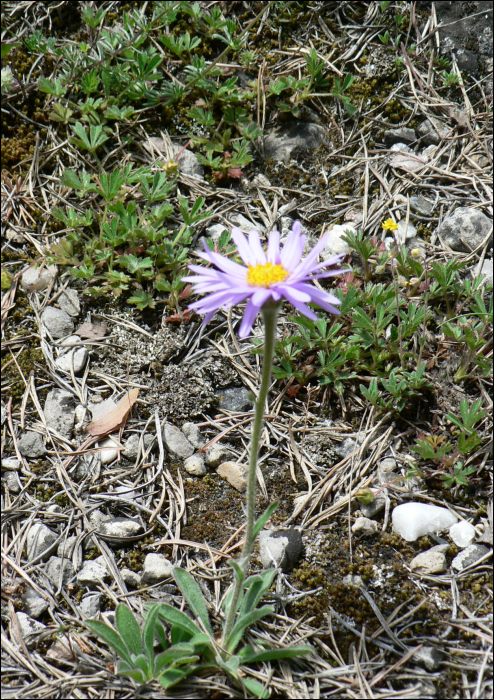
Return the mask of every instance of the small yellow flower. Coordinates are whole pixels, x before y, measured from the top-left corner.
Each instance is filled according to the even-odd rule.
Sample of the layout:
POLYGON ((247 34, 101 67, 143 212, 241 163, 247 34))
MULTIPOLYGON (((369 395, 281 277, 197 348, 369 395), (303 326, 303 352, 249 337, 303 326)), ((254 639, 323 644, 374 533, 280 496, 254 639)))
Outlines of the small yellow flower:
POLYGON ((382 223, 382 227, 386 230, 390 230, 393 231, 398 229, 398 224, 394 222, 394 220, 390 218, 391 219, 388 219, 382 223))

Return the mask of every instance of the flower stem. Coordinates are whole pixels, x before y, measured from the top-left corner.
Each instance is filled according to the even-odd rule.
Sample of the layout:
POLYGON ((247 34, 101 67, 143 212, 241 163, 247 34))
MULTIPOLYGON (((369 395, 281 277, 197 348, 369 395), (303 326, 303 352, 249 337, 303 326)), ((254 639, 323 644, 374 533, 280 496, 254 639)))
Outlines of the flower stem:
POLYGON ((255 520, 256 488, 256 473, 261 433, 263 424, 264 408, 271 380, 272 361, 274 353, 277 313, 280 303, 268 300, 261 309, 265 328, 265 342, 261 384, 255 408, 255 413, 252 431, 246 499, 247 505, 247 519, 244 543, 241 556, 243 575, 241 579, 235 578, 235 587, 227 615, 223 637, 223 644, 225 644, 234 625, 237 605, 242 588, 248 569, 250 558, 255 542, 253 535, 255 520))

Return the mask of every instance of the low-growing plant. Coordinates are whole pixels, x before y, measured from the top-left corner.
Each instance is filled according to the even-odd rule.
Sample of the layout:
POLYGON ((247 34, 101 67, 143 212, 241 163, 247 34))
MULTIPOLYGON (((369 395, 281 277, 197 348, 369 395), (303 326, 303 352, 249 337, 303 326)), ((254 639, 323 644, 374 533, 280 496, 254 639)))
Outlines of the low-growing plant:
MULTIPOLYGON (((177 568, 173 571, 175 581, 196 621, 170 604, 149 604, 142 629, 128 606, 119 603, 115 611, 116 630, 105 623, 94 620, 85 621, 86 626, 108 644, 120 658, 116 666, 116 673, 131 678, 140 685, 156 679, 166 690, 192 675, 223 672, 240 688, 258 698, 268 698, 268 693, 263 684, 245 673, 254 664, 281 659, 292 659, 312 653, 312 647, 302 645, 274 648, 270 648, 262 642, 255 646, 250 643, 241 645, 244 634, 251 625, 274 612, 273 605, 258 605, 273 583, 277 570, 270 570, 250 576, 243 581, 242 595, 237 602, 234 625, 227 638, 213 634, 206 603, 198 585, 187 571, 177 568)), ((255 525, 259 532, 278 504, 274 503, 255 525)), ((224 601, 223 610, 227 615, 232 599, 233 589, 224 601)), ((238 566, 232 561, 236 576, 238 566)))

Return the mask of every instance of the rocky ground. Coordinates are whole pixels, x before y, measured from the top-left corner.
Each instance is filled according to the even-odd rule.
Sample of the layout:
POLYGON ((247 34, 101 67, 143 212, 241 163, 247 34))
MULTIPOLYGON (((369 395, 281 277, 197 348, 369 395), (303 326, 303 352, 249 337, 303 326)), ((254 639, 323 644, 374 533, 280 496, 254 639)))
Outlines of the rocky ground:
MULTIPOLYGON (((52 51, 16 46, 10 65, 17 85, 2 95, 2 668, 2 697, 245 697, 226 675, 194 677, 166 692, 155 682, 139 686, 114 672, 114 656, 83 624, 89 618, 115 622, 114 606, 123 601, 140 617, 148 601, 185 605, 172 577, 176 565, 191 571, 206 597, 214 630, 220 630, 221 602, 232 576, 227 562, 241 548, 250 426, 263 355, 253 353, 263 334, 260 320, 248 340, 237 339, 243 307, 220 311, 207 326, 185 311, 189 298, 160 291, 146 307, 131 303, 131 294, 150 293, 144 276, 115 293, 96 274, 90 279, 68 273, 86 263, 77 240, 64 259, 60 251, 76 227, 53 216, 53 208, 66 204, 107 221, 101 188, 80 196, 64 179, 66 170, 96 173, 129 163, 169 175, 170 162, 179 168, 168 196, 177 228, 183 224, 182 195, 192 204, 203 196, 208 219, 193 223, 180 275, 204 237, 231 256, 221 234, 235 225, 265 234, 277 226, 284 240, 294 220, 301 220, 311 246, 331 228, 324 257, 343 252, 348 274, 334 286, 347 294, 369 282, 397 289, 395 276, 378 277, 379 256, 403 246, 426 270, 405 304, 432 304, 427 281, 434 263, 461 262, 457 280, 474 284, 487 310, 492 302, 492 2, 352 3, 272 3, 250 31, 247 48, 258 52, 250 64, 233 50, 219 62, 224 76, 236 76, 239 84, 257 81, 248 108, 262 135, 251 142, 252 162, 228 168, 230 150, 216 169, 206 165, 186 111, 203 99, 153 105, 116 124, 102 152, 85 151, 70 138, 74 116, 82 79, 75 69, 67 101, 43 89, 42 79, 63 77, 58 46, 98 47, 101 35, 81 22, 82 4, 5 2, 4 40, 11 44, 39 32, 57 39, 52 51), (326 88, 304 101, 293 91, 286 110, 268 88, 280 76, 301 76, 305 67, 304 49, 315 46, 332 77, 355 76, 347 91, 326 88), (364 241, 374 240, 371 279, 362 256, 342 238, 346 231, 364 233, 364 241), (382 230, 383 220, 399 222, 395 231, 382 230)), ((302 352, 297 375, 272 381, 258 472, 258 513, 276 499, 281 504, 261 535, 252 563, 253 572, 277 564, 281 571, 267 597, 277 614, 249 630, 249 639, 275 646, 310 642, 312 657, 245 669, 276 697, 389 697, 486 698, 492 696, 492 376, 488 370, 462 374, 466 341, 443 334, 444 317, 436 311, 410 341, 407 370, 426 360, 429 391, 403 409, 379 408, 360 387, 372 387, 373 371, 361 364, 339 390, 318 380, 316 350, 302 352), (417 461, 416 440, 436 435, 436 455, 447 437, 457 446, 459 431, 445 416, 458 415, 464 399, 482 414, 474 428, 479 442, 460 465, 472 468, 465 481, 439 482, 438 460, 417 461)), ((231 13, 245 28, 268 3, 201 3, 197 7, 231 13)), ((107 12, 101 26, 115 32, 125 12, 149 12, 148 3, 109 3, 89 4, 107 12)), ((488 364, 492 357, 492 319, 473 352, 488 364)), ((163 73, 184 84, 187 71, 168 51, 163 73)), ((279 342, 294 328, 288 304, 280 318, 279 342)), ((214 62, 223 46, 211 42, 205 55, 214 62)), ((176 37, 191 21, 178 15, 176 37)), ((464 311, 459 295, 450 320, 464 311)), ((130 184, 121 198, 126 203, 135 195, 130 184)))

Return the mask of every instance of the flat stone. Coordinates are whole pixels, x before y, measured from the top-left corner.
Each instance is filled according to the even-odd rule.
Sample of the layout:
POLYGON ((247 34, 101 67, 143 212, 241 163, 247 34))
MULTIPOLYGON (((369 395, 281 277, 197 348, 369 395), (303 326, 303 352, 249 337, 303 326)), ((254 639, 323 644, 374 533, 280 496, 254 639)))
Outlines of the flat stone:
POLYGON ((437 233, 444 242, 447 245, 454 250, 465 252, 469 252, 478 248, 492 230, 492 221, 483 213, 477 209, 466 207, 457 207, 453 213, 447 217, 437 229, 437 233))
POLYGON ((46 454, 46 450, 43 438, 38 432, 26 431, 20 438, 18 442, 18 447, 21 454, 26 457, 35 459, 43 456, 46 454))
POLYGON ((434 647, 424 646, 413 655, 413 660, 421 664, 430 672, 435 671, 438 669, 444 658, 444 653, 434 647))
POLYGON ((56 556, 52 556, 45 565, 45 574, 56 589, 61 585, 65 588, 70 581, 75 576, 75 571, 72 563, 69 559, 56 556))
POLYGON ((101 593, 92 593, 83 597, 79 604, 79 608, 81 612, 86 619, 97 618, 101 610, 101 593))
POLYGON ((357 442, 352 438, 347 438, 341 443, 335 445, 334 450, 337 455, 343 459, 347 457, 353 453, 358 447, 357 442))
POLYGON ((208 237, 216 243, 218 242, 222 234, 226 230, 228 230, 227 227, 222 224, 214 224, 206 228, 205 232, 208 237))
POLYGON ((233 213, 229 216, 229 220, 233 226, 239 227, 244 233, 248 233, 253 230, 259 232, 263 228, 260 224, 251 221, 241 214, 233 213))
POLYGON ((20 482, 19 477, 17 472, 7 471, 3 473, 1 478, 9 492, 15 495, 19 493, 22 489, 22 485, 20 482))
POLYGON ((446 557, 444 553, 433 549, 423 552, 418 555, 411 561, 410 566, 411 570, 420 574, 430 575, 443 573, 447 568, 446 557))
POLYGON ((22 595, 22 600, 24 604, 24 611, 29 617, 37 619, 42 616, 49 606, 49 601, 42 598, 35 590, 28 586, 26 590, 22 595))
POLYGON ((417 129, 417 134, 420 138, 423 145, 439 145, 443 139, 447 137, 451 132, 451 128, 435 118, 429 118, 420 124, 417 129))
POLYGON ((44 324, 51 336, 55 339, 67 336, 73 333, 74 328, 74 324, 70 316, 64 310, 53 307, 46 307, 41 316, 42 323, 44 324))
POLYGON ((218 467, 217 471, 218 475, 225 479, 238 491, 242 493, 246 491, 247 483, 246 475, 248 470, 248 466, 235 462, 224 462, 218 467))
POLYGON ((36 640, 40 632, 47 629, 46 625, 38 621, 33 619, 23 612, 16 612, 17 621, 21 635, 26 645, 30 649, 36 645, 36 640))
POLYGON ((200 430, 200 428, 195 424, 191 422, 187 422, 182 425, 182 432, 195 449, 199 449, 203 447, 206 441, 200 430))
POLYGON ((368 503, 363 503, 360 505, 360 509, 364 517, 368 518, 372 518, 379 513, 384 509, 386 504, 386 500, 385 496, 382 491, 377 490, 379 492, 375 493, 376 490, 371 489, 370 490, 373 496, 373 500, 368 503))
POLYGON ((227 446, 216 443, 208 450, 205 456, 205 460, 206 466, 210 468, 215 469, 223 462, 231 461, 235 459, 234 453, 227 446))
POLYGON ((268 530, 261 531, 259 538, 260 555, 264 568, 280 567, 284 573, 290 571, 298 561, 302 551, 303 545, 302 538, 300 532, 293 528, 272 531, 268 530))
POLYGON ((39 291, 46 289, 57 275, 58 269, 56 266, 50 265, 49 266, 39 267, 31 267, 21 276, 21 287, 28 293, 39 291))
POLYGON ((200 453, 197 453, 187 458, 184 462, 184 469, 190 474, 197 477, 203 476, 207 473, 207 469, 205 463, 204 455, 200 453))
POLYGON ((309 122, 296 122, 291 125, 283 127, 275 132, 271 132, 266 138, 264 144, 266 158, 272 158, 276 161, 289 161, 295 149, 299 148, 305 150, 315 150, 325 142, 327 138, 325 128, 317 124, 309 122))
POLYGON ((83 371, 87 361, 89 353, 86 347, 78 347, 80 348, 75 348, 68 352, 58 357, 55 361, 57 368, 67 373, 71 373, 71 368, 73 367, 74 374, 78 375, 83 371))
MULTIPOLYGON (((122 453, 124 457, 130 461, 134 461, 137 459, 139 447, 140 439, 140 435, 134 433, 126 440, 124 444, 125 448, 122 453)), ((153 435, 146 433, 143 440, 143 447, 145 452, 149 448, 154 439, 153 435)))
POLYGON ((353 525, 351 529, 354 534, 360 534, 365 536, 369 536, 374 534, 378 531, 379 527, 375 521, 370 519, 366 517, 358 517, 353 525))
POLYGON ((59 342, 58 346, 60 349, 65 348, 71 348, 80 345, 82 341, 81 336, 75 334, 64 338, 59 342))
POLYGON ((172 455, 172 456, 184 459, 191 456, 194 452, 194 447, 185 436, 179 428, 172 424, 167 422, 164 426, 163 431, 163 440, 167 449, 172 455))
POLYGON ((397 143, 402 143, 409 144, 417 140, 416 134, 414 129, 406 127, 397 127, 399 128, 389 129, 384 132, 384 142, 387 147, 389 147, 397 143))
POLYGON ((183 147, 178 145, 174 145, 174 157, 178 165, 178 169, 180 173, 197 179, 204 180, 204 168, 194 153, 188 149, 183 150, 183 147))
POLYGON ((401 219, 398 223, 398 228, 395 232, 396 242, 401 245, 408 239, 416 237, 417 230, 414 224, 410 221, 406 224, 406 219, 401 219))
POLYGON ((5 458, 1 460, 1 464, 2 470, 14 471, 18 471, 21 466, 20 460, 16 458, 5 458))
POLYGON ((74 317, 78 316, 80 312, 80 303, 77 291, 74 289, 67 289, 58 297, 57 302, 61 309, 66 312, 69 316, 74 317))
POLYGON ((141 525, 137 521, 122 517, 116 517, 111 520, 101 523, 99 527, 99 533, 104 536, 108 536, 112 538, 117 538, 109 542, 110 546, 125 544, 130 537, 135 537, 142 533, 143 529, 141 525))
POLYGON ((63 389, 55 388, 48 393, 44 407, 45 418, 48 426, 65 437, 70 438, 72 434, 75 418, 76 399, 72 393, 63 389))
POLYGON ((111 437, 109 437, 96 444, 99 449, 99 456, 102 465, 111 463, 117 458, 119 449, 117 440, 111 437))
POLYGON ((27 555, 28 563, 41 556, 42 561, 48 559, 52 553, 54 544, 58 538, 57 534, 45 525, 39 521, 33 523, 29 530, 27 537, 27 555))
POLYGON ((412 211, 420 215, 428 217, 432 216, 434 209, 434 205, 430 202, 424 198, 420 196, 411 196, 410 199, 410 207, 412 211))
POLYGON ((418 156, 405 144, 401 143, 396 143, 389 149, 396 153, 389 158, 389 165, 394 168, 408 172, 415 172, 423 168, 425 164, 425 160, 418 156))
POLYGON ((141 576, 137 573, 129 569, 125 568, 120 571, 123 580, 127 585, 136 588, 140 586, 141 582, 141 576))
POLYGON ((57 556, 63 558, 71 559, 78 540, 78 536, 74 535, 68 537, 60 542, 57 549, 57 556))
POLYGON ((77 573, 76 578, 77 581, 80 586, 84 586, 90 589, 94 589, 103 581, 108 578, 108 572, 106 566, 95 560, 89 560, 85 561, 82 569, 77 573))
POLYGON ((144 585, 151 585, 162 581, 173 576, 173 564, 162 554, 158 553, 150 553, 146 555, 143 566, 143 572, 141 578, 141 583, 144 585))
POLYGON ((234 412, 245 412, 251 410, 253 403, 250 391, 244 387, 230 387, 232 388, 223 389, 217 393, 219 409, 234 412))
POLYGON ((453 560, 450 567, 456 571, 460 572, 480 559, 491 550, 485 546, 480 544, 472 544, 459 553, 453 560))
POLYGON ((484 259, 479 275, 482 279, 482 284, 493 284, 493 259, 492 258, 488 259, 484 259))

